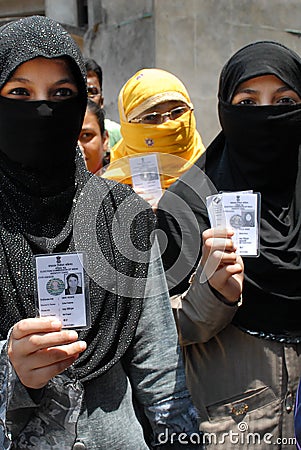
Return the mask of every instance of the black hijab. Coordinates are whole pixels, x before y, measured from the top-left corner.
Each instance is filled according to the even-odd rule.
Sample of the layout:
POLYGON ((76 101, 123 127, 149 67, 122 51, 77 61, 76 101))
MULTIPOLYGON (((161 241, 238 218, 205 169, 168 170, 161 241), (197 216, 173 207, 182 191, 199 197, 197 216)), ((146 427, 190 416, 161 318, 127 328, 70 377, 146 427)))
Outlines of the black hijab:
MULTIPOLYGON (((16 118, 19 125, 30 116, 27 126, 34 135, 34 127, 50 117, 48 126, 43 126, 37 139, 33 136, 32 142, 44 155, 44 167, 39 157, 37 164, 34 158, 24 159, 21 152, 28 150, 29 133, 26 137, 23 148, 18 149, 12 136, 14 151, 10 154, 7 135, 0 125, 0 268, 1 273, 0 292, 1 305, 0 326, 0 337, 5 339, 11 326, 20 319, 35 316, 33 254, 83 250, 87 252, 91 308, 91 328, 80 332, 80 338, 86 340, 88 347, 68 372, 84 381, 94 378, 107 370, 124 355, 133 338, 141 310, 148 265, 145 255, 149 249, 149 235, 153 226, 151 210, 145 211, 145 203, 124 186, 92 176, 86 169, 83 158, 76 145, 86 106, 86 89, 84 64, 79 49, 67 32, 57 23, 46 17, 34 16, 11 23, 0 28, 0 89, 19 65, 35 57, 57 58, 64 57, 68 63, 77 83, 79 93, 76 99, 61 101, 62 108, 49 102, 25 102, 17 100, 8 100, 9 108, 14 109, 16 104, 20 109, 20 115, 16 118), (129 250, 125 242, 121 245, 114 239, 115 235, 124 235, 130 229, 131 243, 129 250), (51 131, 56 134, 59 123, 67 137, 54 143, 51 131), (122 222, 116 209, 125 202, 129 208, 123 208, 122 222), (137 218, 130 223, 131 217, 137 218), (74 240, 75 230, 78 236, 74 240)), ((4 110, 0 107, 0 121, 4 110)), ((5 104, 7 99, 1 99, 5 104)))
MULTIPOLYGON (((252 78, 267 75, 275 75, 301 96, 301 60, 298 55, 281 44, 263 41, 250 44, 240 50, 231 57, 221 72, 218 97, 219 101, 218 108, 222 130, 196 164, 197 168, 204 170, 218 191, 252 190, 261 193, 260 254, 257 258, 245 258, 245 278, 243 295, 244 301, 233 320, 237 325, 252 332, 262 332, 279 335, 301 337, 301 189, 300 156, 301 130, 301 105, 257 106, 232 105, 231 101, 239 84, 252 78)), ((187 189, 183 184, 194 186, 193 171, 189 171, 180 182, 171 187, 172 191, 182 197, 187 189)), ((204 230, 207 217, 195 211, 200 227, 200 232, 204 230)))

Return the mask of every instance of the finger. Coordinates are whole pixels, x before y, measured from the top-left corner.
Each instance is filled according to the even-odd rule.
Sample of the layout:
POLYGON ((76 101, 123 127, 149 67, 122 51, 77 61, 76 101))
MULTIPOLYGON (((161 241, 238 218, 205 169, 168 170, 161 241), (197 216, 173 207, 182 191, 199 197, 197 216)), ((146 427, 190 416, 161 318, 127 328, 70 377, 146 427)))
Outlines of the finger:
POLYGON ((151 200, 150 199, 149 203, 151 206, 154 212, 156 212, 158 205, 158 201, 160 200, 156 198, 151 200))
POLYGON ((139 187, 135 187, 134 189, 135 193, 141 196, 143 196, 145 193, 144 189, 143 189, 139 187))
POLYGON ((244 265, 242 257, 239 255, 237 255, 237 262, 241 265, 242 269, 244 269, 244 265))
POLYGON ((233 239, 215 238, 209 238, 204 242, 203 249, 202 260, 203 262, 207 260, 215 251, 221 251, 231 253, 229 252, 233 252, 237 249, 236 248, 232 240, 233 239))
POLYGON ((61 373, 71 365, 75 362, 79 354, 72 357, 48 366, 44 367, 38 368, 27 373, 19 375, 20 381, 21 379, 22 384, 30 388, 37 389, 44 387, 48 382, 52 378, 57 375, 61 373))
POLYGON ((219 262, 223 265, 227 263, 232 264, 234 264, 237 260, 237 256, 235 252, 233 251, 229 251, 229 252, 222 250, 214 250, 210 255, 208 259, 208 261, 210 260, 219 262))
POLYGON ((231 266, 236 264, 237 262, 237 256, 234 252, 227 254, 229 253, 221 252, 215 252, 214 257, 214 258, 218 265, 217 267, 231 266))
POLYGON ((215 273, 216 272, 223 268, 227 265, 232 265, 236 263, 236 257, 235 253, 230 254, 228 255, 223 252, 219 252, 217 251, 209 257, 204 266, 205 273, 208 279, 212 277, 215 273))
POLYGON ((228 282, 232 280, 232 278, 235 279, 236 274, 242 278, 243 278, 242 271, 242 267, 238 264, 234 264, 232 265, 228 265, 221 268, 217 271, 212 279, 215 278, 215 282, 219 283, 220 287, 224 288, 224 287, 227 283, 228 282))
MULTIPOLYGON (((41 350, 31 355, 27 356, 19 357, 15 355, 10 359, 16 372, 21 380, 26 386, 31 375, 36 377, 36 372, 33 372, 37 369, 47 368, 48 366, 67 367, 75 360, 76 360, 80 353, 85 350, 87 346, 84 341, 78 341, 78 342, 64 346, 50 348, 41 350)), ((36 379, 31 382, 36 383, 36 379)), ((37 383, 41 383, 39 379, 37 383)), ((46 382, 51 378, 50 376, 46 382)))
POLYGON ((225 268, 227 274, 228 272, 229 276, 229 277, 236 274, 243 273, 243 268, 241 264, 237 262, 237 263, 231 265, 227 265, 225 268))
POLYGON ((58 363, 67 359, 76 357, 76 356, 86 349, 87 345, 84 341, 77 341, 77 342, 70 344, 60 346, 56 347, 51 347, 44 349, 38 351, 28 357, 28 369, 32 370, 37 368, 46 367, 58 363))
POLYGON ((60 330, 62 326, 61 322, 55 318, 32 318, 28 319, 24 319, 16 323, 13 328, 11 335, 12 339, 21 339, 26 336, 32 334, 42 332, 48 332, 56 330, 60 330))
POLYGON ((158 200, 159 199, 152 194, 147 192, 142 192, 144 191, 139 192, 138 190, 134 191, 143 198, 143 199, 151 204, 153 203, 151 202, 157 202, 158 200))
MULTIPOLYGON (((211 279, 215 274, 215 273, 219 271, 225 267, 230 267, 234 265, 238 264, 239 268, 239 272, 241 272, 243 267, 238 261, 238 257, 235 252, 227 253, 223 251, 216 250, 209 256, 205 264, 203 264, 204 269, 207 279, 211 279)), ((233 274, 238 272, 234 269, 230 269, 228 276, 225 279, 230 277, 232 273, 233 274)))
POLYGON ((239 289, 242 285, 243 280, 243 276, 241 267, 238 263, 238 265, 224 266, 226 267, 221 268, 212 275, 212 277, 208 278, 211 286, 212 286, 228 298, 226 293, 233 290, 235 286, 236 296, 240 295, 239 289), (232 268, 229 270, 230 266, 232 268))
POLYGON ((221 250, 229 251, 233 251, 235 248, 235 246, 232 239, 230 238, 221 238, 216 237, 212 238, 208 238, 204 244, 205 248, 210 249, 210 251, 221 250))
POLYGON ((50 347, 55 347, 61 345, 65 345, 77 341, 78 335, 76 331, 72 330, 63 330, 59 332, 47 333, 43 333, 33 334, 25 337, 21 340, 17 340, 12 342, 15 352, 22 346, 22 353, 28 355, 42 349, 50 347))
POLYGON ((230 228, 226 228, 214 227, 216 228, 212 228, 205 230, 202 234, 204 242, 207 239, 217 237, 215 238, 222 237, 224 238, 231 237, 234 235, 234 230, 230 228))

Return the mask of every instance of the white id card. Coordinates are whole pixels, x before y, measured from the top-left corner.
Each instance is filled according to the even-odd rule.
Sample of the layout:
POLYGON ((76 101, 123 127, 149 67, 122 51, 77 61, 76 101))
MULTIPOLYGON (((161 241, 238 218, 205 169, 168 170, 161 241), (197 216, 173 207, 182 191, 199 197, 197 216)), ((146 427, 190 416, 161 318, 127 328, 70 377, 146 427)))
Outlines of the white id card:
POLYGON ((253 257, 259 256, 259 229, 260 207, 260 194, 249 191, 240 191, 238 192, 224 192, 210 196, 206 198, 209 219, 212 227, 231 227, 234 231, 233 241, 237 248, 237 253, 244 257, 248 256, 253 257))
POLYGON ((162 193, 162 189, 158 164, 157 155, 155 154, 148 154, 148 155, 136 157, 130 157, 129 160, 130 167, 132 178, 132 182, 134 190, 138 189, 143 191, 152 193, 161 197, 162 193))
POLYGON ((38 255, 34 256, 35 277, 36 285, 36 299, 39 317, 51 316, 55 317, 61 321, 63 328, 88 328, 90 325, 90 306, 88 284, 84 268, 85 262, 85 255, 82 251, 72 253, 48 254, 38 255))

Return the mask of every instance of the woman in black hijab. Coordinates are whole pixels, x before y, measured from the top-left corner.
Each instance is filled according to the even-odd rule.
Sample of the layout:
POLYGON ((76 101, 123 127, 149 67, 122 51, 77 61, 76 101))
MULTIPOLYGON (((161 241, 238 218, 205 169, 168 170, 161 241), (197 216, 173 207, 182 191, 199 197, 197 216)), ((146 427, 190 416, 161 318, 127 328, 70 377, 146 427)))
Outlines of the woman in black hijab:
MULTIPOLYGON (((174 198, 172 209, 166 197, 164 204, 159 204, 159 225, 170 239, 163 261, 166 268, 169 285, 178 309, 178 321, 185 353, 188 382, 195 403, 201 411, 202 426, 205 431, 214 431, 215 425, 220 433, 238 433, 238 442, 243 446, 241 429, 236 424, 245 421, 247 432, 260 434, 260 448, 265 449, 267 444, 264 440, 265 433, 271 433, 273 443, 279 438, 278 448, 294 448, 293 441, 281 443, 281 438, 293 438, 293 400, 301 370, 301 323, 301 173, 300 154, 301 132, 301 60, 298 55, 281 44, 263 41, 247 45, 232 56, 221 72, 218 99, 219 116, 222 130, 193 168, 170 189, 174 198), (196 268, 202 252, 195 249, 203 231, 210 227, 205 205, 205 196, 220 191, 238 191, 251 190, 261 193, 260 254, 259 258, 244 258, 245 274, 242 305, 233 302, 233 298, 221 297, 222 289, 214 291, 211 279, 201 288, 196 275, 190 289, 187 281, 196 268), (185 202, 187 212, 184 218, 175 205, 175 195, 185 202), (179 254, 185 263, 182 275, 177 260, 179 254), (191 242, 185 242, 188 229, 191 242)), ((208 247, 208 238, 212 237, 212 231, 206 231, 204 235, 208 247)), ((232 449, 231 442, 227 441, 226 448, 232 449)))
POLYGON ((87 172, 77 142, 85 112, 87 98, 84 65, 79 49, 68 34, 60 25, 48 18, 35 16, 0 27, 0 259, 1 275, 0 290, 1 306, 0 331, 3 347, 1 355, 1 408, 0 447, 21 449, 130 448, 147 449, 149 440, 158 441, 161 432, 162 443, 169 443, 169 433, 184 431, 194 432, 195 417, 185 385, 184 373, 177 347, 176 331, 173 325, 160 259, 151 257, 157 248, 150 249, 150 236, 154 225, 153 214, 143 201, 125 186, 93 176, 87 172), (64 255, 78 251, 86 251, 88 261, 84 268, 87 274, 90 296, 91 326, 83 330, 62 330, 62 323, 54 318, 38 318, 36 312, 33 255, 55 253, 58 266, 64 255), (138 411, 150 427, 143 429, 137 418, 138 411), (134 410, 132 397, 137 405, 134 410))

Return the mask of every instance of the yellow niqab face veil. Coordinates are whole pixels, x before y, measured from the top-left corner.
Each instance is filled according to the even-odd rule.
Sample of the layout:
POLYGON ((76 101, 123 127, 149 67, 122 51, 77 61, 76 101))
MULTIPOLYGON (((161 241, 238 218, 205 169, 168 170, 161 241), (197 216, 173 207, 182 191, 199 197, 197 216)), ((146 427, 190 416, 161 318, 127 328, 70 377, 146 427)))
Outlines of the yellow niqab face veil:
POLYGON ((129 157, 140 156, 151 153, 156 153, 162 180, 162 186, 165 190, 180 176, 189 169, 204 151, 204 147, 200 136, 196 128, 195 116, 192 110, 193 106, 186 89, 182 82, 175 76, 163 70, 157 69, 142 69, 129 79, 120 92, 118 102, 122 139, 113 148, 111 152, 111 163, 103 176, 131 185, 131 177, 129 165, 129 157), (129 122, 150 108, 167 101, 180 101, 186 103, 191 109, 175 120, 169 120, 159 125, 153 125, 129 122))

